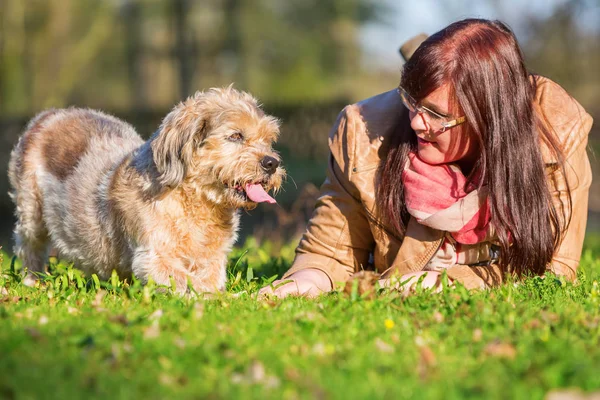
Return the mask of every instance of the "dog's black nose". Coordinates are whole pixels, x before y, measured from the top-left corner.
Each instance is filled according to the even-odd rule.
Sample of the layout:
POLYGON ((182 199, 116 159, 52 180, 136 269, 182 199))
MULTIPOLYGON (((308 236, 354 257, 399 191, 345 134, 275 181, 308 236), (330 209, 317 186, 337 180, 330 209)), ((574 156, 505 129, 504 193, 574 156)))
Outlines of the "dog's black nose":
POLYGON ((269 156, 265 156, 261 161, 261 165, 263 169, 267 172, 271 174, 275 172, 277 168, 280 164, 280 161, 273 157, 269 156))

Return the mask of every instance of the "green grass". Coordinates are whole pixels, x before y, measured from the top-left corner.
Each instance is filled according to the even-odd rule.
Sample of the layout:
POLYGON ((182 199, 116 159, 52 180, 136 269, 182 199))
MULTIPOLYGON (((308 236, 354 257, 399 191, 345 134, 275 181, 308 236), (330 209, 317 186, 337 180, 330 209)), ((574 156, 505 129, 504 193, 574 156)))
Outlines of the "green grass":
POLYGON ((0 398, 149 398, 286 398, 541 398, 556 388, 578 388, 589 393, 599 390, 600 383, 600 236, 587 238, 577 286, 554 279, 530 279, 520 286, 508 285, 489 291, 470 293, 463 288, 447 288, 440 294, 423 293, 404 299, 393 293, 382 293, 373 301, 337 292, 312 300, 297 298, 257 301, 252 294, 235 298, 230 294, 244 290, 254 294, 258 287, 288 268, 293 256, 293 245, 284 247, 277 258, 267 244, 260 247, 251 241, 232 254, 228 292, 210 302, 178 297, 151 284, 144 287, 137 282, 97 282, 64 265, 56 265, 38 289, 24 287, 10 269, 10 259, 5 254, 0 281, 0 356, 0 398))

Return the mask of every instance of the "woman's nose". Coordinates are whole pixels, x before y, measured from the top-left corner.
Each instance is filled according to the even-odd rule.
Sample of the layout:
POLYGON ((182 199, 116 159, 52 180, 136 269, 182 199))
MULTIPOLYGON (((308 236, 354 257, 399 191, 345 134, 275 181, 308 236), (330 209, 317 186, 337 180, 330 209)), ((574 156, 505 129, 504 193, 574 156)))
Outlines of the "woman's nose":
POLYGON ((415 131, 427 131, 429 130, 429 126, 424 116, 424 114, 415 112, 409 112, 409 117, 411 121, 411 128, 415 131))

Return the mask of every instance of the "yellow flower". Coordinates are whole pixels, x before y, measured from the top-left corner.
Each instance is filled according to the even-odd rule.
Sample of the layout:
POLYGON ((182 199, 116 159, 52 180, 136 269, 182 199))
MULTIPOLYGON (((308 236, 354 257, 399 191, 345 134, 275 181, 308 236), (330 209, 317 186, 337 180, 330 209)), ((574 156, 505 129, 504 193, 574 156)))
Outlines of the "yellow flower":
POLYGON ((390 320, 392 319, 387 319, 383 322, 387 330, 392 329, 395 325, 394 321, 390 320))

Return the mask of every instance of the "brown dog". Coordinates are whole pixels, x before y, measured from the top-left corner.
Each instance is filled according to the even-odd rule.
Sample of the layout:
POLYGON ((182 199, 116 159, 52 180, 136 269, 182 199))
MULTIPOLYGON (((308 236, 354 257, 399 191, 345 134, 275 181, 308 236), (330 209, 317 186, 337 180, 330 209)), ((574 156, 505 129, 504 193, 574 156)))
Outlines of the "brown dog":
POLYGON ((223 289, 226 281, 227 256, 237 236, 240 208, 252 209, 259 202, 276 202, 266 192, 279 188, 285 173, 272 146, 279 134, 278 120, 262 112, 252 95, 229 88, 199 92, 176 106, 166 117, 152 138, 145 143, 130 125, 109 115, 94 110, 72 109, 44 111, 31 121, 11 155, 9 174, 18 221, 15 230, 15 252, 29 272, 27 280, 31 283, 35 273, 43 270, 49 246, 57 248, 62 258, 72 261, 78 267, 107 280, 114 268, 122 278, 133 275, 144 281, 150 279, 168 286, 173 278, 179 292, 186 292, 189 283, 197 292, 210 292, 223 289))

